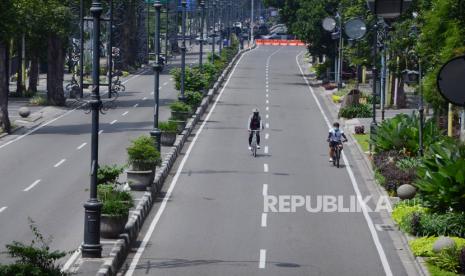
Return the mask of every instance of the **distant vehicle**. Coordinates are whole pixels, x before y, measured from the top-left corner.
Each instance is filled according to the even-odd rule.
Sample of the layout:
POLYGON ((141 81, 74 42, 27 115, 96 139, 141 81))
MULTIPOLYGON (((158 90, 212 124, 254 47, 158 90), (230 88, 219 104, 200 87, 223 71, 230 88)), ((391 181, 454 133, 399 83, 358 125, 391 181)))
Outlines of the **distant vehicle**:
POLYGON ((269 33, 274 32, 277 28, 281 28, 286 26, 283 24, 276 24, 278 25, 273 25, 270 29, 269 31, 271 32, 269 33))
POLYGON ((242 22, 235 22, 234 25, 234 27, 238 27, 238 28, 242 29, 242 22))
POLYGON ((282 33, 287 33, 288 31, 287 27, 283 26, 279 27, 277 27, 269 32, 271 33, 269 34, 282 33))
POLYGON ((278 34, 274 34, 262 36, 262 39, 268 39, 285 40, 289 39, 289 35, 284 33, 276 33, 278 34))

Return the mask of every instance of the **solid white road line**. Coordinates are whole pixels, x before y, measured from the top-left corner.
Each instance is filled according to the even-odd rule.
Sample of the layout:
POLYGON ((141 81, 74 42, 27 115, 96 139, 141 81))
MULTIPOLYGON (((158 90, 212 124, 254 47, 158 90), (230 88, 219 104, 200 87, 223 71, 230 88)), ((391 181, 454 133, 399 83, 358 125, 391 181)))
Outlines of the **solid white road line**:
POLYGON ((83 147, 87 145, 87 143, 85 142, 83 143, 75 149, 80 150, 83 148, 83 147))
POLYGON ((264 269, 265 268, 266 260, 266 250, 264 249, 260 249, 259 266, 260 269, 264 269))
POLYGON ((61 160, 53 166, 55 167, 56 168, 63 164, 66 160, 67 159, 63 159, 61 160))
POLYGON ((266 162, 264 165, 264 172, 268 172, 269 170, 268 164, 266 162))
POLYGON ((265 154, 268 154, 269 150, 269 147, 267 146, 265 146, 264 151, 265 154))
POLYGON ((225 89, 228 85, 232 76, 233 76, 240 62, 245 55, 242 55, 239 59, 235 66, 221 90, 205 119, 202 123, 199 129, 196 133, 183 158, 174 176, 164 197, 162 202, 145 235, 140 245, 137 250, 131 263, 125 275, 128 276, 132 276, 139 261, 159 221, 161 216, 163 213, 180 176, 185 164, 186 163, 197 140, 209 119, 216 107, 219 100, 220 100, 225 89))
POLYGON ((126 111, 120 116, 126 116, 129 112, 130 111, 126 111))
POLYGON ((9 207, 5 206, 0 208, 0 213, 7 209, 9 207))
POLYGON ((35 181, 31 184, 31 185, 24 189, 23 191, 26 192, 30 190, 42 181, 39 179, 35 181))
MULTIPOLYGON (((373 222, 368 212, 367 207, 365 203, 362 199, 362 195, 360 191, 358 183, 355 177, 350 164, 344 152, 342 152, 342 156, 344 161, 345 166, 358 200, 362 210, 362 212, 366 221, 373 240, 384 269, 386 275, 389 276, 393 275, 392 271, 381 243, 373 222)), ((332 126, 324 110, 313 89, 306 78, 303 70, 299 62, 298 58, 305 51, 303 51, 297 55, 295 59, 302 76, 308 87, 317 105, 324 120, 329 128, 332 126)))
POLYGON ((116 123, 118 121, 116 120, 112 120, 114 121, 110 122, 110 125, 112 125, 116 123))
POLYGON ((266 133, 265 135, 265 139, 269 139, 269 133, 266 133))
POLYGON ((263 184, 263 188, 262 193, 263 196, 267 196, 268 194, 268 184, 263 184))
POLYGON ((105 131, 103 130, 101 130, 97 133, 100 135, 105 131))
POLYGON ((135 108, 139 106, 139 104, 135 104, 133 107, 135 108))
POLYGON ((261 227, 267 227, 267 213, 262 213, 261 222, 261 227))

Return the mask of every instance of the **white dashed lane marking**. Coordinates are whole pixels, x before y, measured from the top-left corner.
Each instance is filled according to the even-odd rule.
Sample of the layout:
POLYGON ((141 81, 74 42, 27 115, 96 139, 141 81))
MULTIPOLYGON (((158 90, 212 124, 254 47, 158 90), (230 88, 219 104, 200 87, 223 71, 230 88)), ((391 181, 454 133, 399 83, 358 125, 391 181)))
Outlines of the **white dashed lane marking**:
POLYGON ((55 167, 56 168, 63 164, 66 160, 67 159, 63 159, 61 160, 53 166, 55 167))
POLYGON ((88 144, 86 143, 83 143, 75 149, 80 150, 88 144))
POLYGON ((41 182, 41 180, 39 179, 35 181, 31 184, 31 185, 24 189, 23 191, 27 192, 28 191, 35 187, 35 186, 41 182))

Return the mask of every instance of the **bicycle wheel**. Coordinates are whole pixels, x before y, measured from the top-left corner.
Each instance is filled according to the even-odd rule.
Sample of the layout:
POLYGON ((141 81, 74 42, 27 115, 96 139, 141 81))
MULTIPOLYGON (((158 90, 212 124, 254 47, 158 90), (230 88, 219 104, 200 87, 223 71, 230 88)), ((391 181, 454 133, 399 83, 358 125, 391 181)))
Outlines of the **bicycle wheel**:
POLYGON ((336 166, 337 152, 337 148, 334 148, 333 152, 334 152, 332 157, 333 161, 333 166, 336 166))
POLYGON ((340 166, 340 151, 339 146, 336 150, 336 165, 338 169, 340 166))

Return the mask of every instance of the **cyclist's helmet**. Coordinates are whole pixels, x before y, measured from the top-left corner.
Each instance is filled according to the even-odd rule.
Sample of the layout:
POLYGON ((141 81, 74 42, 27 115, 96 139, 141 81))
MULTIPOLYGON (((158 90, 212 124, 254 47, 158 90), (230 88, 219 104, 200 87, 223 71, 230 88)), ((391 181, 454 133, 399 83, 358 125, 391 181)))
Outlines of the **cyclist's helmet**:
POLYGON ((254 108, 253 111, 254 114, 259 114, 259 112, 258 108, 254 108))
POLYGON ((334 122, 333 125, 333 127, 338 128, 340 127, 340 124, 338 122, 334 122))

